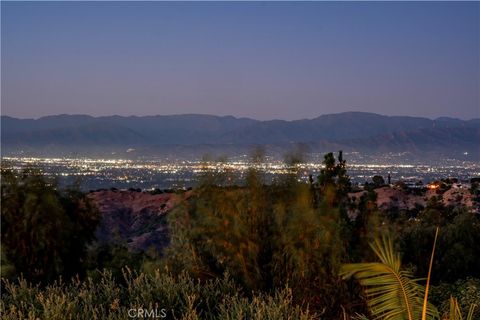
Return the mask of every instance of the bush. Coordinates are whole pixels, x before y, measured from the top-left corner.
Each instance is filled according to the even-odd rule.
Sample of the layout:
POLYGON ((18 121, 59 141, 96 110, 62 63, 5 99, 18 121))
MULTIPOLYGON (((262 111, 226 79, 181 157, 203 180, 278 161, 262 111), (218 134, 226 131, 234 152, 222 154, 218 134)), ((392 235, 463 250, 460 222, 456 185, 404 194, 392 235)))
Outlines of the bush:
POLYGON ((466 315, 471 305, 477 304, 476 306, 473 319, 480 319, 480 279, 472 278, 468 278, 466 279, 458 280, 454 283, 443 283, 437 286, 433 286, 431 289, 431 293, 430 298, 431 302, 438 306, 441 314, 445 314, 449 312, 449 300, 451 296, 456 297, 462 310, 462 314, 466 315))
POLYGON ((57 281, 43 289, 29 284, 24 278, 15 283, 4 279, 5 292, 2 296, 1 307, 2 319, 47 319, 51 320, 78 319, 128 319, 128 312, 132 309, 157 310, 159 315, 164 310, 167 319, 269 319, 273 320, 290 319, 315 319, 314 315, 309 312, 307 306, 303 309, 292 304, 293 298, 291 290, 287 288, 278 291, 271 295, 255 294, 250 298, 243 296, 230 278, 226 275, 221 278, 201 282, 190 277, 183 273, 178 276, 157 271, 153 274, 135 273, 125 269, 123 284, 117 283, 111 273, 107 271, 102 272, 98 282, 88 277, 84 282, 77 279, 67 284, 57 281))
POLYGON ((278 183, 266 186, 259 182, 262 180, 251 171, 244 188, 229 188, 206 184, 199 187, 188 201, 169 214, 169 228, 172 232, 171 244, 166 250, 164 259, 160 263, 168 266, 169 270, 187 270, 190 275, 203 279, 209 279, 221 276, 225 272, 229 273, 234 281, 248 294, 252 291, 272 292, 281 289, 287 284, 291 287, 296 303, 307 303, 316 310, 328 309, 332 318, 341 312, 341 306, 351 303, 346 285, 338 275, 338 269, 347 256, 346 252, 343 221, 339 211, 329 200, 327 194, 317 207, 313 206, 312 194, 309 186, 287 178, 278 183))
POLYGON ((408 221, 399 232, 401 236, 400 241, 405 261, 415 267, 419 276, 427 273, 433 240, 436 226, 440 226, 440 230, 432 273, 432 283, 437 284, 441 282, 448 282, 452 283, 459 279, 464 279, 468 277, 480 277, 480 235, 480 221, 478 217, 467 211, 458 210, 457 214, 452 214, 450 209, 444 208, 445 212, 441 212, 427 208, 419 215, 420 221, 408 221))
POLYGON ((100 216, 98 211, 84 194, 75 188, 59 190, 55 181, 47 179, 38 171, 31 169, 26 169, 18 174, 10 170, 2 170, 1 178, 1 192, 2 204, 1 208, 2 230, 1 236, 2 244, 2 257, 10 262, 18 274, 22 274, 29 280, 47 282, 61 275, 68 278, 83 271, 82 266, 86 251, 87 244, 93 240, 95 230, 99 223, 100 216))

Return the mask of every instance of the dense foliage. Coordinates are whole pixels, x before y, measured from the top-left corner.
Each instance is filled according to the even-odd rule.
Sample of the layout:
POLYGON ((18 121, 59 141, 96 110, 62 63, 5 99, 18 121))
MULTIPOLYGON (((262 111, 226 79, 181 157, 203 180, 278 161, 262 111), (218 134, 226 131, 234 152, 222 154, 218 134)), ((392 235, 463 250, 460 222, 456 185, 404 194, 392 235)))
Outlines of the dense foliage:
POLYGON ((178 319, 186 320, 205 319, 216 319, 221 320, 236 319, 273 320, 290 319, 309 320, 314 318, 308 310, 293 304, 291 289, 285 288, 272 295, 258 294, 249 299, 244 296, 234 282, 228 276, 201 283, 183 274, 176 276, 166 273, 157 272, 152 275, 138 274, 125 269, 123 281, 126 284, 120 285, 110 272, 100 273, 96 282, 90 278, 83 281, 77 279, 68 283, 55 282, 43 289, 30 285, 23 279, 17 285, 5 280, 4 284, 6 292, 2 298, 1 307, 3 319, 15 320, 20 319, 43 319, 56 320, 79 319, 128 319, 128 315, 137 315, 140 310, 156 314, 157 318, 178 319))
POLYGON ((433 237, 436 226, 441 228, 438 243, 439 249, 433 271, 432 281, 436 283, 445 282, 453 282, 458 279, 463 279, 467 276, 480 278, 480 245, 480 224, 479 217, 472 214, 464 208, 446 208, 438 200, 434 198, 428 203, 426 208, 418 215, 417 219, 407 221, 400 231, 401 247, 405 257, 405 262, 409 263, 417 269, 417 273, 425 275, 430 253, 428 246, 433 242, 433 237))
POLYGON ((99 213, 86 196, 75 187, 60 191, 57 187, 55 181, 46 179, 39 171, 32 169, 27 169, 17 175, 11 170, 3 169, 2 173, 1 186, 2 255, 11 265, 10 274, 15 270, 17 274, 22 274, 27 280, 48 282, 62 275, 68 278, 83 271, 82 264, 86 255, 87 244, 94 239, 94 233, 100 221, 99 213))
POLYGON ((342 306, 348 306, 355 302, 346 283, 338 276, 338 269, 348 256, 344 240, 348 231, 347 219, 338 205, 343 194, 338 185, 348 190, 349 180, 344 169, 344 160, 336 161, 330 153, 325 160, 326 166, 314 187, 297 181, 295 170, 275 184, 266 186, 259 172, 251 170, 246 179, 246 185, 240 189, 233 187, 219 187, 210 181, 221 177, 209 177, 190 200, 169 215, 172 230, 172 243, 162 261, 172 270, 187 270, 191 275, 205 279, 218 277, 227 272, 248 292, 253 291, 274 292, 287 284, 291 287, 298 303, 307 303, 317 310, 325 310, 325 315, 334 316, 341 311, 342 306))
MULTIPOLYGON (((425 208, 417 207, 411 210, 381 210, 376 206, 377 194, 374 189, 384 187, 385 180, 377 175, 355 202, 349 194, 353 190, 342 153, 336 158, 330 152, 325 157, 319 176, 310 178, 308 183, 302 182, 297 173, 300 156, 292 155, 287 159, 287 174, 267 186, 261 172, 253 168, 246 174, 243 185, 233 185, 228 173, 207 173, 199 186, 193 189, 189 197, 168 214, 171 243, 163 252, 133 252, 120 240, 116 243, 92 243, 94 232, 99 222, 98 213, 86 195, 74 189, 59 190, 56 184, 32 169, 16 174, 10 171, 2 171, 2 278, 9 272, 10 279, 23 274, 22 280, 4 280, 2 311, 11 318, 53 319, 84 318, 125 318, 129 308, 166 307, 176 319, 331 319, 348 318, 358 313, 369 315, 375 314, 368 302, 364 283, 342 278, 341 272, 346 264, 379 261, 378 252, 370 250, 370 245, 387 234, 392 241, 391 250, 399 253, 398 260, 403 262, 402 273, 413 279, 423 278, 427 275, 436 227, 440 227, 431 280, 432 287, 431 302, 437 306, 440 314, 446 314, 451 295, 456 297, 460 309, 465 313, 480 293, 480 222, 479 215, 462 206, 446 207, 439 198, 431 198, 425 208), (61 275, 65 282, 52 282, 61 275)), ((478 184, 472 184, 472 195, 478 196, 478 184)), ((256 161, 261 162, 260 153, 255 155, 256 161)), ((441 192, 449 188, 446 181, 441 192)))
POLYGON ((456 298, 464 315, 466 314, 472 305, 476 305, 474 312, 474 319, 480 319, 480 279, 470 278, 455 281, 454 283, 449 283, 445 282, 439 285, 432 287, 430 298, 431 302, 437 306, 441 314, 447 313, 449 308, 449 298, 452 296, 456 298))

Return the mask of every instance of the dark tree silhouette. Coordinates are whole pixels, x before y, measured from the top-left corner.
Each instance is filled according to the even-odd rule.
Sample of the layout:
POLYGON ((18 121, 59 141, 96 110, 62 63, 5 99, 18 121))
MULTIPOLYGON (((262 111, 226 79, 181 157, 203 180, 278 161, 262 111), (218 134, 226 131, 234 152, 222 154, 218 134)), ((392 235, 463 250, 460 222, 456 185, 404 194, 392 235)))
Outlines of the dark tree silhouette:
POLYGON ((376 175, 372 177, 372 180, 375 187, 380 187, 384 185, 385 185, 385 181, 383 177, 379 175, 376 175))
POLYGON ((22 274, 27 280, 48 282, 60 275, 68 278, 82 271, 82 263, 86 253, 86 246, 94 237, 94 232, 99 222, 99 215, 98 211, 83 193, 75 189, 59 191, 55 181, 47 180, 39 171, 32 169, 26 169, 18 174, 10 170, 2 170, 1 214, 2 222, 2 250, 9 262, 13 264, 17 274, 22 274))

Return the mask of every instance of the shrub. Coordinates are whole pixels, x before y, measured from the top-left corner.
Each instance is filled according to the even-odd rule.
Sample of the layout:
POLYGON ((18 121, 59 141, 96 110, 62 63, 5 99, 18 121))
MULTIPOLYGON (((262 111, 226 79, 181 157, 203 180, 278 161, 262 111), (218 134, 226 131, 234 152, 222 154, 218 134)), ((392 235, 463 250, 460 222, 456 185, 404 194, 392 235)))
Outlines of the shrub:
POLYGON ((454 283, 443 283, 437 286, 433 286, 431 289, 431 293, 430 298, 432 302, 438 306, 441 314, 445 314, 449 312, 449 300, 451 296, 456 297, 459 304, 462 310, 462 314, 467 314, 470 306, 476 304, 474 319, 480 319, 480 279, 472 278, 467 278, 465 279, 458 280, 454 283))
POLYGON ((17 174, 10 170, 2 169, 1 180, 1 192, 2 204, 1 208, 2 230, 1 236, 2 244, 2 254, 13 266, 17 274, 22 273, 28 280, 48 282, 60 275, 68 277, 82 271, 82 265, 86 252, 87 244, 94 239, 94 233, 100 219, 99 212, 82 192, 74 188, 59 190, 55 182, 46 178, 37 170, 27 169, 17 174))
POLYGON ((129 309, 164 310, 167 319, 268 319, 274 320, 289 319, 315 319, 315 315, 310 313, 307 308, 292 305, 293 298, 291 290, 287 288, 278 291, 271 295, 255 294, 250 298, 243 296, 228 276, 203 282, 194 279, 183 273, 177 276, 157 270, 154 274, 136 273, 125 269, 123 285, 117 282, 109 271, 102 272, 98 282, 88 277, 84 282, 77 279, 67 283, 57 281, 42 289, 29 283, 24 279, 19 279, 17 283, 5 280, 3 284, 5 289, 0 306, 3 319, 47 319, 51 320, 78 319, 128 319, 129 309))

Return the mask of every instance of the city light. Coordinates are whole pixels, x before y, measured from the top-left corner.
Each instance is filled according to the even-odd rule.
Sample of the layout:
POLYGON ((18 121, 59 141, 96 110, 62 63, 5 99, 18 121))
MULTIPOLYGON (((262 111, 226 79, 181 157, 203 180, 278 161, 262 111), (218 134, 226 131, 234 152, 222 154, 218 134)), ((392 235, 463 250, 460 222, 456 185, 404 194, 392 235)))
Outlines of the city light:
MULTIPOLYGON (((84 187, 92 189, 110 187, 131 187, 147 189, 156 188, 172 188, 193 186, 207 173, 220 173, 228 176, 226 180, 230 183, 234 183, 244 177, 248 170, 253 169, 260 171, 265 175, 267 183, 278 177, 296 172, 300 180, 307 181, 309 175, 317 176, 323 167, 320 154, 317 160, 313 160, 290 167, 280 160, 268 159, 261 163, 253 162, 245 156, 227 161, 177 160, 177 161, 157 159, 152 160, 106 159, 59 157, 2 157, 2 165, 18 170, 25 167, 36 167, 47 175, 64 179, 67 183, 79 178, 84 187)), ((425 184, 442 178, 456 177, 463 181, 480 175, 480 164, 474 162, 454 161, 447 160, 441 164, 423 164, 399 163, 392 158, 376 159, 368 163, 356 155, 356 159, 346 164, 353 183, 362 183, 370 179, 375 175, 380 175, 386 177, 389 173, 394 181, 402 180, 408 182, 416 182, 421 181, 425 184)), ((434 189, 433 184, 427 187, 434 189)))

